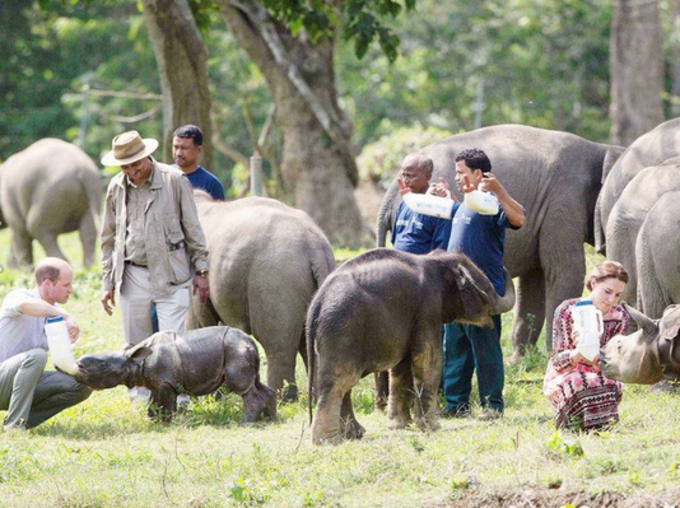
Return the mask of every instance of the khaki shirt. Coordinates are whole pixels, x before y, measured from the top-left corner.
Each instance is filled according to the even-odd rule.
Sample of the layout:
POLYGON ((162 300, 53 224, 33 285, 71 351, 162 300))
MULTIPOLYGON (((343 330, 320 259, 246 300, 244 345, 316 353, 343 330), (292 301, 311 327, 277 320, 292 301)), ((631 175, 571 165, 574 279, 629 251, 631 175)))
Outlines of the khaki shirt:
MULTIPOLYGON (((125 267, 126 245, 144 246, 153 298, 168 297, 177 285, 182 285, 191 280, 197 271, 208 270, 208 253, 205 239, 199 220, 191 186, 186 176, 179 170, 153 160, 154 166, 149 180, 151 193, 149 199, 143 204, 143 240, 128 237, 138 235, 136 228, 128 228, 128 195, 131 188, 122 172, 115 176, 108 185, 101 235, 102 263, 102 282, 105 290, 114 289, 119 293, 125 267)), ((140 260, 137 252, 131 260, 140 260)))

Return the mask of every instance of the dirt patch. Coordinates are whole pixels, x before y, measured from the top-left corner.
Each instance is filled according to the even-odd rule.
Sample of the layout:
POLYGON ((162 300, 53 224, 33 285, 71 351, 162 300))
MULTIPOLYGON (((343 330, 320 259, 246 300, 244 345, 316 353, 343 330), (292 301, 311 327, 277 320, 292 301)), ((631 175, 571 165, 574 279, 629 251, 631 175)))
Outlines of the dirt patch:
POLYGON ((470 508, 544 508, 562 507, 566 505, 572 505, 577 508, 680 508, 680 489, 669 490, 653 494, 635 494, 609 493, 605 492, 594 494, 579 490, 568 491, 536 488, 526 488, 522 492, 482 494, 473 490, 463 492, 455 499, 436 506, 443 507, 470 508))

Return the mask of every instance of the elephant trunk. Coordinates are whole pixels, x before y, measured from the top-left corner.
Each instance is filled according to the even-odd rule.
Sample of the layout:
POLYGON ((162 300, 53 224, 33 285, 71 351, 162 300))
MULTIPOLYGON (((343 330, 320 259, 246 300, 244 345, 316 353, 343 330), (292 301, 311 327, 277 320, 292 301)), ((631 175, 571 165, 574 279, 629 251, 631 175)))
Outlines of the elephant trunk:
POLYGON ((505 292, 504 296, 495 295, 495 302, 493 300, 491 314, 494 315, 498 315, 506 312, 512 309, 515 303, 515 292, 512 279, 508 271, 504 269, 505 275, 505 292))

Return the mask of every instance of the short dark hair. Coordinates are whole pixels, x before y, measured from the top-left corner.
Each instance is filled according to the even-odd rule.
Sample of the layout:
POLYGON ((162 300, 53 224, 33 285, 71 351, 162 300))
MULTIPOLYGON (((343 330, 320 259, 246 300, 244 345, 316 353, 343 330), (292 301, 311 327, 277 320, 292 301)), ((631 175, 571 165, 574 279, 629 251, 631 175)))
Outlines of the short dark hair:
POLYGON ((191 124, 187 124, 180 127, 173 132, 173 137, 185 138, 183 139, 191 138, 193 141, 195 146, 201 146, 203 143, 203 136, 202 132, 199 127, 191 124))
POLYGON ((52 264, 43 264, 38 266, 35 273, 35 276, 38 287, 46 280, 50 280, 53 284, 57 282, 61 274, 61 270, 56 266, 52 264))
POLYGON ((485 152, 480 149, 475 148, 462 151, 455 159, 456 162, 463 161, 465 162, 466 166, 473 170, 479 169, 484 173, 489 172, 493 169, 491 163, 485 152))

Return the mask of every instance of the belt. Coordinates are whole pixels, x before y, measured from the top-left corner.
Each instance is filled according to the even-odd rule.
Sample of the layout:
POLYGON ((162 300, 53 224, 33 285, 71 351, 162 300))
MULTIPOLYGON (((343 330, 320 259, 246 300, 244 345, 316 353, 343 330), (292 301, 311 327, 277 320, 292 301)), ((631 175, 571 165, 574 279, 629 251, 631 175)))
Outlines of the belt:
POLYGON ((147 269, 149 267, 146 265, 141 265, 133 262, 129 260, 125 260, 124 263, 127 265, 135 266, 136 267, 143 268, 147 269))

